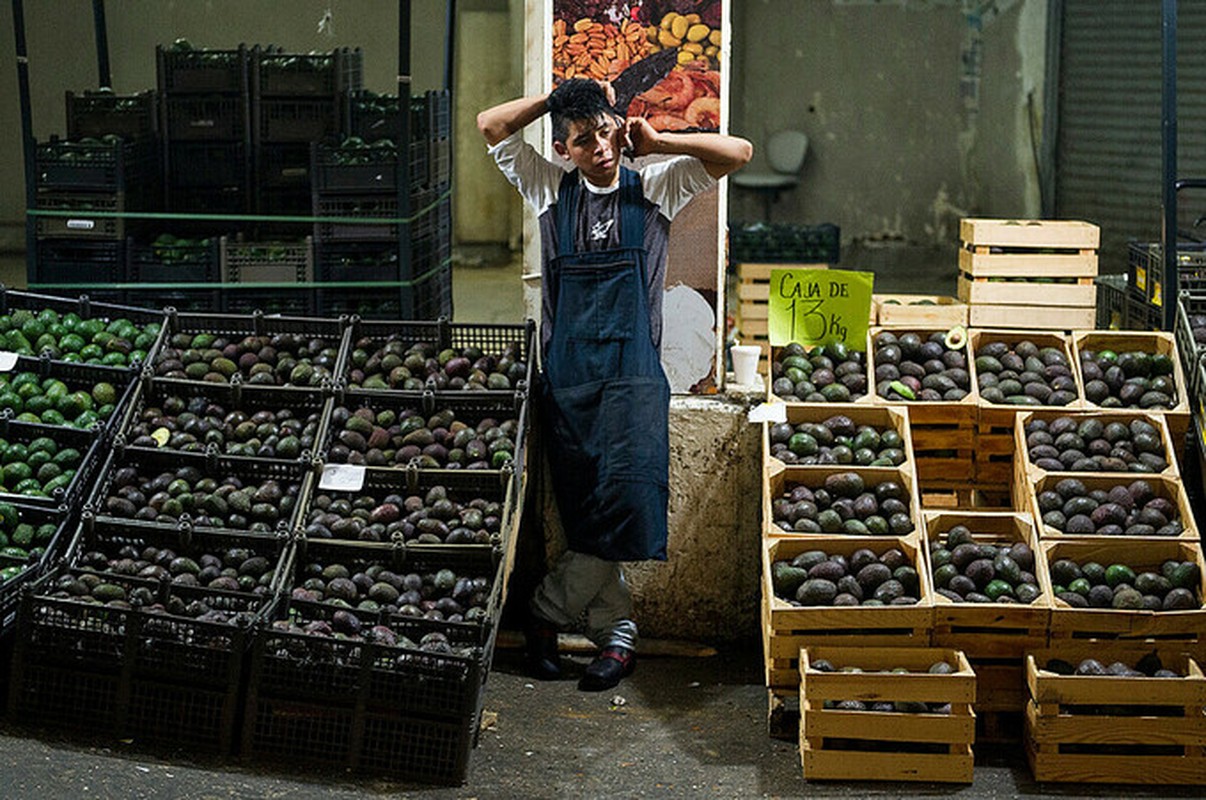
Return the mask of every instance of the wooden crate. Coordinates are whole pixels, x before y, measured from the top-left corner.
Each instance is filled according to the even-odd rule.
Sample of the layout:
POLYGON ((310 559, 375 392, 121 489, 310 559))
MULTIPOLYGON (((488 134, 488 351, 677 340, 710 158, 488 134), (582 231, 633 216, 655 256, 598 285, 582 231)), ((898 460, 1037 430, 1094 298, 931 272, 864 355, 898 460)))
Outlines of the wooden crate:
POLYGON ((1170 541, 1198 542, 1200 537, 1186 491, 1179 478, 1147 474, 1123 473, 1051 473, 1043 472, 1039 478, 1031 477, 1027 487, 1027 497, 1040 541, 1049 541, 1075 539, 1094 541, 1104 539, 1130 544, 1132 548, 1153 540, 1170 541), (1156 496, 1167 499, 1176 506, 1183 531, 1178 537, 1153 536, 1147 537, 1123 536, 1102 536, 1095 534, 1068 534, 1043 523, 1038 503, 1038 494, 1053 488, 1059 481, 1069 477, 1080 480, 1089 491, 1100 489, 1107 491, 1118 485, 1126 486, 1136 480, 1145 480, 1151 484, 1156 496))
MULTIPOLYGON (((869 425, 881 431, 891 429, 901 435, 904 443, 905 461, 900 467, 910 470, 914 470, 915 458, 913 453, 911 431, 907 409, 887 408, 858 403, 806 404, 788 403, 786 409, 786 422, 794 426, 807 422, 820 423, 834 416, 840 415, 848 417, 857 426, 869 425)), ((770 455, 769 431, 771 423, 763 423, 763 465, 774 463, 789 466, 770 455)))
POLYGON ((1025 724, 1028 761, 1037 781, 1200 785, 1206 782, 1206 679, 1197 660, 1181 654, 1161 655, 1166 665, 1187 677, 1165 678, 1060 675, 1043 668, 1051 655, 1076 663, 1084 657, 1100 658, 1110 650, 1097 646, 1065 646, 1027 655, 1025 666, 1028 695, 1025 724))
MULTIPOLYGON (((1181 647, 1201 657, 1206 646, 1206 603, 1195 609, 1175 611, 1120 610, 1072 607, 1057 596, 1053 597, 1049 639, 1051 647, 1063 646, 1060 640, 1097 639, 1128 641, 1153 639, 1181 647)), ((1164 560, 1194 561, 1199 565, 1198 600, 1202 599, 1202 586, 1206 586, 1206 566, 1200 545, 1189 542, 1165 539, 1145 541, 1135 544, 1110 537, 1091 540, 1068 538, 1041 542, 1036 568, 1047 571, 1046 581, 1051 585, 1049 565, 1060 558, 1069 558, 1078 563, 1094 561, 1107 566, 1113 563, 1125 563, 1137 572, 1148 570, 1158 572, 1164 560)))
MULTIPOLYGON (((1026 650, 1046 646, 1051 607, 1051 586, 1037 570, 1035 576, 1041 591, 1040 597, 1029 605, 1015 604, 956 602, 934 591, 934 624, 931 639, 933 645, 961 649, 971 658, 1020 658, 1026 650)), ((927 512, 923 514, 924 530, 922 546, 926 567, 933 584, 933 565, 930 559, 930 543, 942 540, 951 527, 961 524, 970 528, 975 543, 1000 545, 1022 542, 1034 548, 1036 561, 1039 557, 1032 520, 1029 514, 1010 512, 927 512)))
POLYGON ((960 230, 958 297, 969 304, 969 325, 976 327, 1016 328, 1050 330, 1069 330, 1095 325, 1096 286, 1094 280, 1098 270, 1099 229, 1085 222, 1021 220, 963 219, 960 230))
POLYGON ((976 676, 963 652, 945 648, 809 647, 800 652, 800 746, 804 777, 809 780, 879 780, 971 783, 973 777, 975 720, 972 704, 976 695, 976 676), (852 711, 824 707, 826 702, 843 700, 932 702, 950 703, 950 714, 852 711), (863 672, 823 672, 811 667, 819 659, 827 659, 837 667, 859 667, 863 672), (928 674, 930 664, 943 660, 956 666, 955 673, 928 674), (899 666, 911 670, 905 674, 890 672, 899 666))
MULTIPOLYGON (((1165 417, 1175 442, 1185 441, 1190 419, 1189 390, 1173 334, 1164 332, 1074 330, 1071 337, 1076 361, 1077 378, 1083 397, 1085 381, 1080 368, 1082 350, 1096 351, 1106 348, 1118 353, 1135 350, 1167 355, 1172 359, 1174 370, 1173 374, 1178 394, 1177 403, 1172 409, 1129 409, 1107 408, 1111 413, 1132 414, 1158 414, 1165 417)), ((1084 410, 1100 410, 1100 406, 1085 399, 1084 410)))
POLYGON ((914 331, 924 339, 937 330, 911 327, 897 328, 877 327, 869 330, 868 384, 871 389, 874 405, 908 409, 913 437, 913 448, 917 461, 917 474, 920 482, 945 482, 969 485, 974 482, 974 456, 977 395, 973 378, 968 396, 958 402, 890 401, 875 393, 875 367, 872 344, 877 335, 886 330, 897 335, 914 331))
POLYGON ((898 647, 928 647, 932 617, 932 590, 915 540, 903 538, 849 536, 824 539, 778 538, 764 542, 762 552, 762 624, 767 687, 795 687, 799 680, 799 650, 806 646, 839 645, 898 647), (848 556, 864 546, 879 554, 893 547, 902 550, 919 573, 921 596, 918 603, 910 606, 856 607, 811 607, 795 606, 775 595, 771 582, 771 564, 777 560, 790 559, 807 550, 819 549, 831 554, 839 553, 848 556))
MULTIPOLYGON (((849 403, 800 403, 794 400, 786 400, 774 393, 774 363, 781 360, 781 346, 772 346, 768 344, 766 349, 768 362, 763 373, 767 387, 768 402, 783 402, 792 405, 802 405, 819 406, 839 408, 854 405, 872 405, 874 401, 874 386, 868 383, 868 391, 863 395, 854 399, 849 403)), ((869 352, 868 345, 864 344, 863 353, 869 352)), ((806 347, 814 347, 810 345, 806 347)))
MULTIPOLYGON (((1017 454, 1016 473, 1024 480, 1035 481, 1046 475, 1075 475, 1069 471, 1048 472, 1030 462, 1026 438, 1026 426, 1033 420, 1051 421, 1061 416, 1070 416, 1078 420, 1095 419, 1107 425, 1113 422, 1128 424, 1136 418, 1142 419, 1155 427, 1160 432, 1169 466, 1159 474, 1171 478, 1179 478, 1180 474, 1177 457, 1177 449, 1172 439, 1165 416, 1160 414, 1129 414, 1113 413, 1113 410, 1083 411, 1069 414, 1058 410, 1021 411, 1016 417, 1014 432, 1014 449, 1017 454)), ((1142 473, 1105 473, 1141 477, 1142 473)))
MULTIPOLYGON (((870 538, 881 539, 886 538, 918 538, 922 523, 918 490, 915 476, 910 469, 891 467, 811 466, 787 466, 776 460, 771 460, 764 472, 762 506, 764 536, 771 538, 788 537, 795 539, 827 539, 846 536, 840 533, 809 533, 785 531, 773 522, 772 502, 794 487, 802 485, 814 490, 822 486, 826 478, 837 473, 854 472, 862 476, 868 489, 886 481, 894 481, 900 483, 906 491, 909 511, 913 524, 913 531, 909 534, 870 538)), ((865 540, 870 537, 851 536, 854 540, 865 540)))
POLYGON ((960 222, 960 272, 974 278, 1035 278, 1070 278, 1091 277, 1097 274, 1097 252, 1100 242, 1100 230, 1095 224, 1077 221, 1037 220, 1015 220, 966 218, 960 222))
MULTIPOLYGON (((983 485, 1008 484, 1014 477, 1014 420, 1017 414, 1028 409, 1061 409, 1071 413, 1082 408, 1079 382, 1076 389, 1079 398, 1066 406, 1017 406, 991 403, 978 394, 977 411, 977 432, 975 448, 975 481, 983 485)), ((1068 362, 1072 378, 1075 382, 1078 375, 1069 337, 1058 333, 1047 333, 1001 329, 974 329, 969 332, 970 353, 975 354, 988 341, 1004 341, 1012 347, 1023 341, 1031 341, 1041 348, 1054 347, 1061 350, 1068 362)), ((979 386, 979 375, 975 368, 975 359, 971 357, 970 362, 974 382, 979 386)))
POLYGON ((875 294, 872 299, 877 311, 875 324, 882 326, 914 326, 932 328, 945 328, 968 324, 968 306, 954 297, 934 295, 900 294, 875 294))

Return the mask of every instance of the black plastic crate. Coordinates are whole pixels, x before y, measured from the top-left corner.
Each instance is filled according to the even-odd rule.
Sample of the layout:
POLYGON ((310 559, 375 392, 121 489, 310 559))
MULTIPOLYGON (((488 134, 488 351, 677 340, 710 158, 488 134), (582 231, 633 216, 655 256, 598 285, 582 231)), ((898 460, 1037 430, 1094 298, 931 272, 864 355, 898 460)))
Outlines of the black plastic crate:
POLYGON ((372 142, 382 139, 388 139, 396 144, 401 141, 403 135, 400 99, 397 95, 382 95, 366 90, 353 94, 349 99, 349 134, 366 142, 372 142))
POLYGON ((97 212, 108 214, 128 211, 124 192, 102 192, 82 193, 55 191, 47 191, 37 194, 37 208, 41 211, 66 212, 71 216, 35 216, 35 231, 37 239, 86 239, 108 241, 115 241, 124 239, 128 230, 138 225, 138 220, 130 221, 120 217, 96 216, 97 212))
POLYGON ((1098 275, 1094 281, 1097 286, 1096 313, 1096 328, 1102 330, 1120 330, 1126 327, 1128 277, 1124 275, 1098 275))
MULTIPOLYGON (((157 376, 184 379, 190 359, 186 352, 197 347, 197 335, 204 335, 209 340, 205 346, 220 350, 232 344, 237 346, 249 337, 261 337, 262 341, 250 343, 256 347, 266 345, 280 351, 299 352, 303 344, 309 353, 303 360, 312 367, 311 375, 297 377, 307 388, 334 381, 348 320, 261 314, 172 314, 167 315, 165 343, 151 367, 157 376)), ((224 375, 228 381, 238 376, 249 385, 291 385, 292 376, 268 372, 269 382, 263 382, 255 373, 262 372, 258 364, 238 364, 229 375, 224 375)), ((279 365, 281 357, 279 351, 274 363, 279 365)))
POLYGON ((163 235, 151 242, 139 242, 131 238, 126 245, 129 262, 128 274, 131 281, 141 283, 166 283, 179 284, 217 281, 220 274, 219 239, 215 237, 200 239, 181 239, 168 235, 163 235))
POLYGON ((337 98, 283 98, 261 97, 252 109, 257 121, 253 124, 260 143, 302 142, 306 143, 337 136, 346 128, 341 117, 342 105, 337 98))
POLYGON ((221 237, 220 244, 221 274, 226 283, 309 283, 314 275, 314 258, 312 238, 307 236, 300 241, 277 241, 255 242, 239 241, 232 237, 221 237))
POLYGON ((224 313, 248 314, 256 312, 273 315, 277 314, 295 316, 313 315, 317 313, 315 290, 307 285, 298 287, 260 288, 229 287, 223 291, 222 309, 224 313))
POLYGON ((255 88, 262 97, 308 97, 333 96, 343 93, 360 91, 363 79, 363 58, 360 49, 343 47, 327 53, 290 53, 267 49, 258 50, 253 54, 255 88))
MULTIPOLYGON (((105 302, 97 297, 95 292, 81 293, 77 292, 73 295, 64 295, 23 291, 0 286, 0 315, 10 315, 17 310, 25 310, 37 315, 46 310, 52 311, 61 317, 72 313, 83 321, 98 320, 108 325, 120 319, 128 320, 140 328, 140 332, 154 338, 148 347, 140 348, 146 350, 149 357, 153 357, 158 345, 164 321, 164 313, 149 308, 105 302)), ((33 362, 35 368, 40 368, 37 362, 33 362)))
POLYGON ((399 201, 396 194, 330 195, 314 193, 313 215, 320 218, 348 218, 348 222, 325 221, 315 223, 315 237, 320 244, 328 241, 357 242, 382 242, 397 241, 400 229, 399 201))
MULTIPOLYGON (((33 475, 42 485, 33 492, 17 491, 18 484, 11 481, 6 470, 0 496, 0 503, 21 503, 39 507, 56 508, 63 506, 73 507, 90 495, 98 472, 104 460, 104 428, 82 430, 18 421, 11 408, 0 412, 0 439, 9 445, 20 444, 27 447, 38 440, 51 440, 54 444, 53 451, 42 450, 49 454, 48 461, 58 467, 59 473, 43 480, 39 477, 44 463, 40 458, 36 460, 38 467, 31 470, 33 475), (77 458, 64 461, 62 456, 70 450, 78 454, 77 458), (43 490, 50 481, 56 481, 49 491, 43 490)), ((28 458, 21 461, 32 466, 28 458)), ((122 412, 115 409, 115 416, 122 412)))
POLYGON ((353 319, 348 339, 348 356, 339 366, 341 380, 346 380, 355 359, 355 350, 361 350, 370 355, 394 342, 400 343, 404 352, 415 345, 422 345, 434 356, 443 350, 475 348, 490 356, 499 357, 511 349, 516 353, 518 362, 524 365, 523 387, 517 382, 512 390, 489 390, 485 393, 500 399, 512 397, 515 390, 532 386, 533 364, 536 328, 534 323, 514 324, 475 324, 453 323, 445 319, 433 321, 385 321, 353 319))
MULTIPOLYGON (((71 291, 73 286, 103 288, 102 284, 121 283, 126 276, 126 241, 100 241, 69 238, 65 239, 41 239, 36 242, 35 259, 27 279, 31 286, 44 289, 57 285, 57 291, 71 291)), ((82 293, 82 289, 76 288, 75 293, 82 293)))
MULTIPOLYGON (((243 755, 257 761, 282 762, 308 770, 342 768, 361 774, 428 783, 456 784, 464 781, 481 711, 481 695, 489 657, 481 646, 471 646, 456 653, 432 653, 419 648, 310 635, 262 627, 258 630, 252 657, 242 748, 243 755)), ((292 602, 281 610, 300 622, 328 619, 332 612, 319 604, 292 602)), ((450 631, 418 620, 390 619, 391 626, 415 642, 431 631, 450 631)), ((448 637, 456 643, 456 632, 448 637)))
POLYGON ((307 204, 312 190, 312 178, 310 144, 299 142, 262 144, 258 150, 256 171, 258 176, 257 188, 262 192, 265 188, 278 189, 294 189, 302 196, 307 204))
POLYGON ((170 208, 176 210, 178 198, 187 198, 191 189, 236 189, 245 197, 249 187, 251 171, 248 147, 244 141, 219 142, 193 141, 189 142, 172 142, 167 149, 166 182, 169 188, 170 208))
MULTIPOLYGON (((454 499, 468 500, 477 497, 504 502, 514 465, 521 461, 527 433, 526 392, 514 392, 511 397, 481 397, 482 392, 451 392, 427 393, 365 390, 338 394, 332 404, 335 417, 325 431, 324 439, 317 455, 324 463, 356 463, 364 466, 364 459, 337 454, 333 449, 345 427, 337 421, 341 414, 367 408, 375 412, 392 411, 397 415, 399 425, 407 417, 416 415, 425 421, 438 412, 452 412, 454 420, 474 428, 485 419, 493 419, 499 424, 509 422, 514 427, 512 461, 494 468, 489 452, 483 460, 489 465, 487 469, 465 469, 458 466, 428 467, 418 460, 377 464, 366 478, 366 493, 404 491, 413 493, 436 484, 445 484, 454 499), (398 476, 406 472, 405 481, 398 476)), ((454 434, 450 434, 446 442, 450 443, 454 434)))
MULTIPOLYGON (((277 215, 291 217, 309 217, 311 212, 312 194, 306 186, 294 187, 260 187, 256 194, 256 213, 266 215, 277 215)), ((284 221, 258 222, 254 229, 246 232, 258 238, 294 238, 304 231, 312 231, 312 224, 302 224, 284 221)))
POLYGON ((400 245, 396 241, 370 242, 319 241, 316 247, 316 279, 322 283, 341 282, 400 282, 408 276, 407 266, 401 259, 400 245))
POLYGON ((1160 306, 1154 305, 1132 286, 1127 289, 1127 329, 1135 330, 1158 331, 1164 329, 1163 310, 1160 306))
MULTIPOLYGON (((112 385, 116 398, 113 409, 101 411, 105 408, 94 400, 92 410, 108 428, 107 420, 118 417, 126 400, 125 394, 132 384, 135 370, 141 366, 135 358, 129 366, 112 366, 94 362, 85 363, 56 360, 51 357, 57 354, 48 348, 37 356, 21 354, 14 363, 0 378, 4 391, 0 391, 0 412, 10 411, 16 422, 53 425, 57 430, 63 427, 89 429, 97 422, 90 413, 62 423, 56 422, 47 409, 33 403, 33 398, 12 388, 23 383, 44 384, 48 379, 62 382, 67 388, 67 394, 83 392, 91 396, 98 384, 112 385), (7 396, 10 392, 16 396, 15 403, 7 396), (103 416, 111 411, 113 416, 103 416)), ((61 416, 64 412, 50 405, 61 416)), ((154 353, 155 344, 146 352, 154 353)))
POLYGON ((426 550, 442 551, 448 547, 486 549, 502 547, 504 538, 513 529, 516 519, 514 503, 516 478, 513 471, 433 471, 429 469, 408 469, 403 473, 388 467, 366 467, 362 486, 353 492, 340 489, 322 489, 321 478, 308 498, 299 523, 300 535, 311 541, 336 541, 356 543, 404 541, 406 549, 419 553, 426 550), (393 496, 401 509, 412 496, 422 501, 433 488, 442 486, 448 499, 465 507, 476 501, 486 501, 477 505, 484 518, 473 532, 473 541, 458 541, 450 544, 420 541, 420 532, 406 525, 405 514, 385 525, 385 537, 372 539, 378 532, 362 533, 363 529, 339 529, 322 520, 332 514, 344 519, 357 518, 363 520, 361 513, 337 514, 327 507, 315 508, 315 501, 321 497, 352 503, 352 508, 378 508, 393 496))
POLYGON ((66 91, 65 100, 68 138, 73 140, 87 137, 98 138, 111 134, 129 138, 148 138, 156 136, 159 128, 158 107, 158 96, 155 90, 147 90, 136 94, 124 95, 102 90, 77 94, 71 91, 66 91))
POLYGON ((1174 335, 1182 366, 1191 394, 1205 400, 1202 396, 1203 387, 1200 381, 1198 363, 1206 352, 1206 343, 1197 340, 1192 323, 1194 317, 1206 314, 1206 293, 1196 293, 1183 290, 1178 294, 1176 315, 1174 323, 1174 335))
POLYGON ((156 47, 158 85, 160 94, 166 97, 178 94, 233 94, 244 93, 249 90, 248 72, 249 50, 243 44, 234 50, 197 49, 160 45, 156 47))
POLYGON ((126 192, 128 197, 139 196, 144 186, 157 184, 157 147, 153 140, 124 140, 120 138, 93 142, 80 142, 61 140, 53 137, 48 141, 35 144, 35 182, 39 191, 54 190, 69 191, 126 192))
POLYGON ((834 264, 840 262, 840 227, 828 223, 811 226, 806 226, 787 223, 736 223, 729 227, 729 263, 825 263, 834 264))
POLYGON ((379 193, 396 194, 399 183, 398 147, 385 140, 379 140, 375 145, 356 145, 345 143, 339 147, 314 143, 312 153, 313 190, 324 194, 337 193, 368 195, 379 193))
POLYGON ((123 525, 133 529, 145 526, 163 528, 191 527, 194 531, 234 533, 260 533, 289 532, 295 527, 306 488, 306 466, 299 461, 280 461, 257 458, 221 456, 214 452, 198 454, 127 447, 115 447, 105 465, 88 506, 96 510, 97 523, 123 525), (275 503, 278 517, 262 520, 270 530, 253 529, 249 526, 256 524, 249 513, 247 520, 248 527, 234 528, 212 518, 201 509, 184 508, 178 515, 161 514, 149 522, 142 518, 115 516, 121 511, 110 505, 110 499, 120 496, 114 484, 120 470, 133 468, 135 481, 150 482, 160 475, 174 472, 187 467, 195 468, 203 477, 212 478, 220 484, 227 479, 233 479, 246 487, 259 487, 272 480, 278 483, 283 498, 293 498, 291 509, 282 500, 275 503))
POLYGON ((143 748, 182 748, 224 755, 232 752, 241 698, 241 682, 255 615, 262 611, 268 600, 248 593, 220 592, 129 577, 106 576, 106 582, 132 592, 142 588, 165 603, 176 597, 184 605, 194 601, 224 605, 236 621, 220 622, 135 608, 122 608, 51 596, 60 577, 84 575, 87 571, 60 567, 46 574, 23 595, 15 643, 9 698, 9 714, 32 725, 67 730, 93 737, 101 730, 107 738, 130 738, 143 748))
POLYGON ((19 548, 25 551, 24 557, 16 550, 0 547, 0 573, 9 577, 0 577, 0 639, 7 640, 14 630, 22 589, 38 578, 46 568, 64 555, 70 536, 71 519, 66 507, 41 507, 5 500, 5 514, 0 517, 0 529, 7 539, 18 525, 31 525, 35 529, 31 547, 19 548), (52 525, 53 531, 48 538, 40 532, 44 529, 49 530, 52 525))
POLYGON ((208 406, 217 404, 227 413, 243 412, 247 418, 259 412, 290 411, 303 422, 313 415, 317 415, 318 424, 313 434, 313 445, 304 447, 295 459, 278 456, 247 456, 240 452, 231 453, 229 446, 239 442, 235 435, 225 437, 224 445, 213 445, 222 457, 272 458, 284 461, 301 461, 309 465, 313 451, 323 443, 328 419, 329 394, 319 389, 267 386, 247 386, 240 381, 224 384, 152 377, 144 372, 123 415, 113 446, 134 453, 144 450, 173 450, 204 454, 210 450, 208 432, 191 432, 195 442, 173 445, 172 433, 188 433, 177 414, 171 414, 171 423, 163 425, 169 436, 150 444, 144 437, 156 435, 158 420, 162 419, 164 403, 170 398, 179 398, 187 403, 200 399, 208 406))
POLYGON ((1206 244, 1180 242, 1177 246, 1177 265, 1178 285, 1174 291, 1167 291, 1164 286, 1164 268, 1161 243, 1129 242, 1128 247, 1128 279, 1131 292, 1142 297, 1151 306, 1162 307, 1166 297, 1175 298, 1178 291, 1183 290, 1206 293, 1206 244))
POLYGON ((164 101, 164 127, 169 141, 216 141, 245 140, 249 132, 249 105, 246 96, 198 95, 194 96, 170 97, 164 101))

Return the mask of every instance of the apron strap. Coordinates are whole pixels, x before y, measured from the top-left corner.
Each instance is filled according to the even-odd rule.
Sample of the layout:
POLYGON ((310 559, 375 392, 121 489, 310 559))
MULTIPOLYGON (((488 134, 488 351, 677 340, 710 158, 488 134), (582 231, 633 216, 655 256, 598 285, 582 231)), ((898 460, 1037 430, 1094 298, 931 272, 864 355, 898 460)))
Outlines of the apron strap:
POLYGON ((565 174, 560 183, 556 208, 556 225, 558 241, 558 256, 571 256, 575 251, 575 223, 581 190, 578 170, 574 169, 565 174))
POLYGON ((620 182, 621 228, 621 246, 630 249, 640 249, 644 247, 644 217, 642 184, 639 172, 621 166, 620 182))

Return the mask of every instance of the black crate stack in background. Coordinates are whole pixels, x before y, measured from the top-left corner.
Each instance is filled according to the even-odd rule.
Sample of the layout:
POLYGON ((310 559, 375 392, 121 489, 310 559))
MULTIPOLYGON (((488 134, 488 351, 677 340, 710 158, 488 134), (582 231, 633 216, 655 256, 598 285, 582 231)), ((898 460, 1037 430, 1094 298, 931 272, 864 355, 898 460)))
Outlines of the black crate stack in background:
POLYGON ((452 313, 450 252, 451 224, 448 164, 439 164, 439 153, 448 153, 450 104, 448 91, 432 91, 411 100, 407 120, 403 120, 400 98, 362 93, 352 98, 351 135, 336 146, 316 144, 312 152, 313 214, 318 219, 314 232, 321 312, 326 315, 349 313, 367 317, 434 318, 452 313), (402 282, 401 287, 382 286, 387 282, 402 282), (397 144, 409 140, 405 150, 397 144), (368 283, 361 288, 347 284, 368 283))
POLYGON ((450 94, 445 90, 407 99, 371 93, 362 88, 363 56, 357 47, 317 53, 288 53, 275 46, 241 45, 232 49, 198 49, 180 40, 156 49, 157 89, 126 97, 104 90, 66 96, 69 141, 52 140, 38 146, 38 209, 81 213, 38 216, 28 278, 31 287, 74 293, 85 291, 98 299, 185 311, 335 316, 345 313, 385 319, 430 319, 451 315, 450 94), (87 217, 94 212, 170 212, 166 218, 87 217))
MULTIPOLYGON (((156 92, 150 91, 135 95, 118 95, 108 91, 66 94, 68 139, 53 137, 35 146, 36 209, 68 214, 36 217, 33 268, 27 279, 32 283, 119 283, 126 277, 126 236, 140 230, 139 223, 104 214, 160 209, 160 167, 156 92)), ((103 294, 93 293, 98 299, 122 300, 120 293, 103 294)))

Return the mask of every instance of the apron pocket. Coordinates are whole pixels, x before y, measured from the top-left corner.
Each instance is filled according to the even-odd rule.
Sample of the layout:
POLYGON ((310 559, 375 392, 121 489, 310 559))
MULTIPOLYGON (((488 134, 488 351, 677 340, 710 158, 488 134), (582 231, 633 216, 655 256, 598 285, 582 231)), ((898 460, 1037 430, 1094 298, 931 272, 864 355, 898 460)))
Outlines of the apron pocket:
POLYGON ((568 338, 589 341, 631 340, 636 322, 638 293, 644 289, 637 285, 636 272, 632 264, 620 262, 615 264, 597 265, 585 268, 568 267, 560 274, 559 297, 555 314, 555 326, 568 338))

